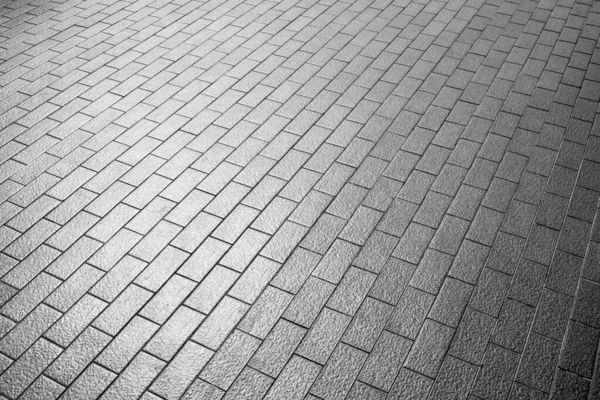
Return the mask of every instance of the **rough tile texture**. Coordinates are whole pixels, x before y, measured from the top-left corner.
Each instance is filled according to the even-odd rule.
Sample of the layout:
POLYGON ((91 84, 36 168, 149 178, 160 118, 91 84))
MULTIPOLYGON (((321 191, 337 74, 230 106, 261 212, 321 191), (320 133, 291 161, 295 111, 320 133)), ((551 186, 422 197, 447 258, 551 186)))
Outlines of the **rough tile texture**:
POLYGON ((592 400, 600 398, 600 41, 600 1, 585 0, 0 0, 0 398, 12 399, 300 399, 592 400))

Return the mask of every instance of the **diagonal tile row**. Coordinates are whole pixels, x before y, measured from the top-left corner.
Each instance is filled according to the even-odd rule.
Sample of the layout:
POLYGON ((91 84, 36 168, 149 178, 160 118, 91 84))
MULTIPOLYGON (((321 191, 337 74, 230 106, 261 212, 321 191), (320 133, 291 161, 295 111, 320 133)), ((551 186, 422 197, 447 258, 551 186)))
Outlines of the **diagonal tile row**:
POLYGON ((594 399, 600 396, 600 111, 600 4, 592 1, 418 0, 305 0, 9 1, 0 1, 0 346, 0 398, 293 399, 594 399))

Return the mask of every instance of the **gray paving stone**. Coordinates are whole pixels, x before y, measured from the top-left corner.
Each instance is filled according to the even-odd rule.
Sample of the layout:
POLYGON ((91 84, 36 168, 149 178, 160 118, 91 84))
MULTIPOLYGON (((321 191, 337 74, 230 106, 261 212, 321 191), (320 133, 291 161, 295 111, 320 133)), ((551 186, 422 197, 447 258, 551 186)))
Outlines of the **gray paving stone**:
POLYGON ((491 345, 486 352, 482 368, 479 373, 472 390, 475 396, 487 398, 493 398, 497 399, 507 397, 511 383, 515 375, 519 360, 518 354, 498 346, 491 345))
POLYGON ((539 335, 532 334, 528 340, 516 380, 543 392, 549 392, 553 378, 555 366, 557 363, 560 350, 559 343, 539 335))
POLYGON ((440 371, 439 376, 430 393, 430 398, 435 399, 442 399, 450 396, 459 397, 465 397, 469 391, 477 372, 477 367, 459 359, 450 356, 445 359, 444 364, 440 371))
POLYGON ((434 378, 437 376, 445 355, 449 347, 455 330, 431 320, 426 319, 423 325, 423 328, 419 334, 410 352, 406 361, 406 367, 429 377, 434 378))
POLYGON ((595 2, 417 1, 365 1, 203 2, 187 1, 88 3, 4 2, 0 8, 0 172, 0 398, 40 398, 253 399, 592 399, 599 393, 598 330, 600 147, 598 50, 600 8, 595 2))
POLYGON ((366 359, 367 354, 362 351, 340 343, 316 380, 310 392, 318 396, 334 399, 340 399, 344 398, 350 389, 352 383, 358 374, 366 359))
POLYGON ((188 342, 172 361, 164 368, 159 376, 154 381, 150 387, 150 390, 167 398, 178 398, 182 395, 198 373, 206 364, 213 353, 209 350, 193 342, 188 342))
POLYGON ((571 320, 569 325, 567 334, 564 342, 565 346, 561 351, 559 362, 559 366, 563 369, 574 373, 582 377, 591 377, 594 366, 594 357, 592 349, 597 348, 599 334, 598 330, 571 320))
POLYGON ((433 382, 431 379, 405 368, 403 368, 400 372, 390 392, 390 397, 395 398, 416 399, 425 397, 428 394, 433 382))
POLYGON ((302 399, 306 394, 322 369, 319 365, 302 358, 295 355, 286 366, 265 397, 267 399, 274 399, 283 397, 293 399, 302 399))
POLYGON ((459 326, 456 334, 450 347, 449 354, 460 359, 471 363, 475 365, 481 365, 486 346, 493 332, 495 320, 494 318, 479 312, 467 308, 459 326))
POLYGON ((491 342, 498 344, 517 353, 522 353, 527 338, 526 335, 533 321, 534 311, 531 307, 517 301, 507 300, 501 310, 491 342))
POLYGON ((394 379, 401 367, 408 353, 411 343, 410 341, 392 333, 384 330, 379 338, 364 367, 359 376, 359 380, 385 391, 389 391, 393 383, 394 379))

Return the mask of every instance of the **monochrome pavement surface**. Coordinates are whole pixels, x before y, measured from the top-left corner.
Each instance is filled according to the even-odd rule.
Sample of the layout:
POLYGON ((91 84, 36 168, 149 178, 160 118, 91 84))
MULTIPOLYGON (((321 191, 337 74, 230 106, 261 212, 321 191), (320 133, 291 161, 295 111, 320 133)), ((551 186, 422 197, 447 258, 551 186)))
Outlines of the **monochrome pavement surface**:
POLYGON ((600 399, 600 215, 597 208, 600 195, 600 2, 589 0, 0 0, 0 399, 351 399, 585 400, 600 399))

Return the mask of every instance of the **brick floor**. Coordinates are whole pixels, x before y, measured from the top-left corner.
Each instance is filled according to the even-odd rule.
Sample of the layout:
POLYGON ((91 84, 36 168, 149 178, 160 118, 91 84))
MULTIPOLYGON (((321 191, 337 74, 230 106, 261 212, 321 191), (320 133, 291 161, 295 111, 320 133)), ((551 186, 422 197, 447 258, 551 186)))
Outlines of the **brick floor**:
POLYGON ((0 399, 306 399, 591 400, 600 398, 600 41, 600 1, 580 0, 262 0, 0 0, 0 399))

